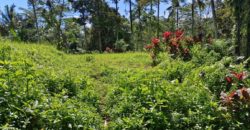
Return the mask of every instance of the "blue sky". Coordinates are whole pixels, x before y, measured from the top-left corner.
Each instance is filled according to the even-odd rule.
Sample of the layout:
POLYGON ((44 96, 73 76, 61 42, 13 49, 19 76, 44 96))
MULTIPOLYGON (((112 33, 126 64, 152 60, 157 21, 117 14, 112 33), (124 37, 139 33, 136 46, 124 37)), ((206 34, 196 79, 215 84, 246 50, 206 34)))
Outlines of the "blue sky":
POLYGON ((20 7, 27 8, 27 0, 0 0, 0 10, 2 11, 3 10, 5 5, 10 5, 14 4, 19 8, 20 7))
MULTIPOLYGON (((5 5, 10 5, 14 4, 16 5, 16 9, 20 8, 18 7, 27 8, 27 0, 0 0, 0 8, 1 12, 3 10, 5 5)), ((129 6, 128 4, 124 4, 123 0, 120 0, 119 5, 119 12, 121 15, 125 15, 127 18, 129 15, 129 6)), ((163 16, 164 16, 164 10, 166 10, 166 8, 170 5, 168 5, 164 3, 164 5, 162 2, 160 9, 160 15, 163 16)), ((106 0, 111 7, 115 7, 115 4, 110 1, 112 0, 106 0)), ((166 13, 165 15, 167 15, 166 13)))
MULTIPOLYGON (((119 4, 118 8, 119 6, 119 13, 122 15, 129 16, 129 5, 124 3, 123 0, 120 0, 119 4)), ((164 14, 164 10, 170 6, 165 3, 161 3, 160 10, 160 15, 163 16, 164 14)), ((109 5, 112 7, 116 7, 114 6, 116 5, 109 0, 107 0, 109 5)), ((133 1, 135 0, 131 0, 133 1)))

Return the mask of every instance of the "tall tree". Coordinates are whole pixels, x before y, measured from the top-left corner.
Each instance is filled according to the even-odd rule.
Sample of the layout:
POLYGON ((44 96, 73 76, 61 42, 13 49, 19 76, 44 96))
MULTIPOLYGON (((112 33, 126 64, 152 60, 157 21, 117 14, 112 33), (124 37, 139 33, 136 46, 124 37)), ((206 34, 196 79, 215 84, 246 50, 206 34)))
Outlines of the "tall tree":
POLYGON ((176 26, 178 30, 179 27, 179 3, 177 3, 175 7, 176 9, 176 26))
POLYGON ((200 22, 202 22, 202 12, 204 9, 206 5, 204 0, 197 0, 196 2, 198 5, 199 10, 200 22))
POLYGON ((137 50, 139 50, 139 45, 143 44, 142 43, 142 30, 141 15, 141 10, 142 12, 141 8, 142 10, 142 5, 141 0, 137 0, 137 4, 138 8, 137 6, 138 10, 138 16, 139 24, 138 22, 139 26, 138 37, 137 50))
POLYGON ((149 18, 150 22, 150 28, 149 32, 151 33, 149 33, 151 37, 152 35, 152 31, 153 27, 152 29, 153 25, 153 19, 152 18, 154 13, 153 8, 153 0, 150 0, 150 20, 149 18))
POLYGON ((202 9, 206 8, 205 7, 205 3, 201 0, 192 0, 191 8, 192 14, 191 13, 192 17, 192 34, 194 37, 195 33, 195 27, 194 29, 195 25, 195 12, 196 6, 197 4, 199 8, 200 22, 201 25, 202 21, 201 23, 202 15, 201 17, 202 13, 201 15, 202 9))
MULTIPOLYGON (((111 0, 115 3, 116 15, 117 17, 119 14, 118 8, 118 4, 119 0, 111 0)), ((116 41, 118 41, 118 27, 116 25, 116 33, 115 31, 116 35, 116 41)))
POLYGON ((18 15, 22 17, 19 17, 19 22, 20 20, 18 27, 19 25, 18 30, 18 36, 20 39, 21 40, 27 42, 27 41, 32 42, 38 42, 38 39, 36 27, 36 23, 34 21, 34 15, 33 10, 23 8, 19 8, 20 11, 23 11, 18 14, 18 15))
POLYGON ((159 32, 160 34, 160 0, 157 0, 157 21, 158 19, 157 24, 157 38, 161 37, 160 36, 159 32))
POLYGON ((86 28, 87 23, 90 19, 90 10, 89 12, 87 8, 89 8, 90 2, 89 0, 77 0, 79 1, 70 0, 68 1, 72 4, 72 8, 73 8, 75 12, 79 12, 80 14, 80 18, 78 18, 77 22, 81 25, 83 25, 84 39, 82 43, 82 47, 84 50, 84 45, 88 44, 87 43, 87 26, 86 28))
MULTIPOLYGON (((87 23, 91 25, 88 37, 89 37, 89 42, 87 45, 87 49, 90 50, 97 50, 102 51, 106 49, 106 47, 112 48, 116 48, 115 47, 114 43, 116 43, 117 37, 116 32, 120 33, 118 34, 120 38, 124 38, 122 32, 123 34, 123 31, 124 27, 123 27, 121 23, 122 19, 120 15, 116 15, 116 9, 111 8, 107 3, 107 2, 100 0, 91 1, 87 0, 71 0, 74 9, 81 14, 79 19, 78 17, 79 25, 83 25, 87 23), (119 31, 116 31, 116 29, 119 29, 119 31)), ((130 30, 126 28, 125 28, 126 30, 130 30)))
MULTIPOLYGON (((214 30, 215 39, 216 38, 218 38, 218 34, 217 21, 216 23, 217 20, 215 7, 215 3, 214 0, 209 1, 211 2, 211 6, 213 18, 214 30)), ((238 0, 238 1, 239 1, 240 0, 238 0)))
POLYGON ((177 30, 179 27, 179 12, 180 4, 181 2, 185 2, 185 0, 171 0, 171 3, 172 5, 166 9, 169 11, 169 16, 172 16, 175 20, 176 22, 175 23, 177 30))
POLYGON ((41 3, 43 10, 41 14, 41 15, 45 22, 46 26, 44 31, 47 33, 44 33, 44 34, 46 38, 49 42, 56 43, 58 49, 62 49, 66 47, 67 47, 66 40, 66 39, 64 36, 62 28, 64 14, 66 10, 66 8, 65 6, 67 5, 65 0, 49 0, 47 1, 42 1, 41 3))
POLYGON ((32 6, 33 16, 34 14, 34 19, 36 27, 36 35, 38 39, 38 41, 40 41, 40 37, 39 30, 38 22, 37 13, 37 9, 36 4, 37 6, 37 0, 28 0, 28 4, 32 6))
POLYGON ((191 8, 192 12, 192 34, 194 37, 194 28, 195 22, 194 18, 195 10, 195 0, 192 0, 191 8))
POLYGON ((248 5, 246 9, 247 9, 247 57, 249 57, 250 55, 250 0, 247 0, 246 3, 246 5, 248 5))
POLYGON ((132 3, 133 5, 132 0, 124 0, 125 3, 129 3, 129 7, 130 21, 130 30, 132 34, 133 32, 133 20, 132 7, 132 3))
POLYGON ((97 20, 98 24, 96 25, 98 25, 97 30, 98 36, 99 50, 101 53, 102 51, 102 40, 101 31, 101 27, 100 24, 101 26, 101 21, 100 16, 101 18, 100 14, 101 16, 100 11, 101 13, 100 9, 101 10, 100 8, 102 7, 100 2, 102 1, 99 0, 94 1, 97 3, 97 20))
POLYGON ((137 28, 136 32, 137 34, 136 51, 137 49, 138 51, 140 47, 138 46, 142 44, 141 40, 142 42, 142 28, 141 17, 142 13, 141 15, 142 11, 142 7, 143 1, 139 0, 136 0, 136 5, 137 3, 136 10, 136 16, 138 20, 138 26, 136 26, 137 28))
POLYGON ((58 1, 59 3, 59 19, 57 24, 57 28, 61 44, 66 43, 66 40, 64 36, 63 35, 63 31, 62 31, 61 27, 63 23, 62 24, 63 20, 62 22, 64 15, 65 7, 66 5, 65 0, 60 0, 58 1))
POLYGON ((242 6, 243 0, 239 1, 241 0, 234 0, 229 2, 232 2, 230 3, 231 5, 234 9, 234 13, 236 25, 236 39, 235 43, 236 41, 235 46, 236 44, 235 50, 235 54, 239 56, 240 54, 241 56, 241 50, 240 52, 241 46, 241 36, 242 20, 242 6))
POLYGON ((118 6, 119 0, 112 0, 113 2, 114 3, 115 3, 116 14, 117 16, 119 12, 118 11, 118 6))

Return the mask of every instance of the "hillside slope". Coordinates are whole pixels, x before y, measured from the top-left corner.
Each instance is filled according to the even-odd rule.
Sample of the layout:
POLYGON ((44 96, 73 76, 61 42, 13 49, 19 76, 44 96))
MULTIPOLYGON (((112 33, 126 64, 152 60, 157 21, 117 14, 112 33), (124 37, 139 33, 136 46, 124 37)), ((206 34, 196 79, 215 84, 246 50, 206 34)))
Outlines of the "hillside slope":
POLYGON ((43 45, 19 43, 1 40, 0 48, 1 66, 2 66, 1 73, 1 98, 1 116, 0 123, 3 128, 13 127, 30 129, 35 128, 52 128, 54 129, 67 127, 79 128, 77 127, 100 129, 104 123, 102 111, 105 104, 105 98, 108 88, 112 87, 111 77, 108 73, 115 73, 119 71, 134 69, 144 69, 145 67, 149 67, 150 62, 147 55, 143 53, 111 54, 94 54, 76 55, 66 54, 57 50, 53 46, 47 45, 43 45), (11 113, 14 115, 7 115, 11 113))
MULTIPOLYGON (((238 99, 241 104, 230 99, 231 106, 225 106, 225 101, 221 99, 220 94, 225 91, 224 96, 235 94, 235 90, 243 87, 247 87, 250 82, 249 78, 245 74, 249 69, 243 64, 235 63, 232 57, 228 57, 221 53, 223 49, 223 45, 216 46, 216 44, 208 48, 201 45, 196 45, 190 50, 192 53, 192 59, 188 61, 176 58, 174 59, 165 53, 160 54, 161 59, 161 63, 155 67, 151 67, 150 57, 145 53, 95 54, 88 54, 78 55, 66 54, 57 50, 53 46, 47 45, 43 45, 19 43, 1 40, 0 43, 0 129, 7 129, 13 128, 22 129, 227 129, 231 128, 240 129, 247 129, 250 127, 244 124, 249 120, 248 108, 246 95, 238 99), (244 72, 241 79, 239 72, 244 72)), ((247 88, 240 89, 246 93, 247 88)))

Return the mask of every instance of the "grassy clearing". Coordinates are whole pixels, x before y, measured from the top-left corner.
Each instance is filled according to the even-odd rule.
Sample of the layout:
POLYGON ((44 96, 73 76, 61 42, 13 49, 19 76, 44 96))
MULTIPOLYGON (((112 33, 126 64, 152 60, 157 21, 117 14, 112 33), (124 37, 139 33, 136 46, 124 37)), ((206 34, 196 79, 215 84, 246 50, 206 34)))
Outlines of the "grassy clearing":
POLYGON ((116 82, 124 72, 137 70, 138 71, 147 69, 151 69, 150 62, 150 57, 145 53, 132 53, 134 52, 115 54, 82 54, 76 55, 63 53, 55 49, 53 46, 49 45, 26 44, 7 41, 1 41, 0 48, 10 47, 11 49, 10 54, 2 52, 10 56, 12 61, 28 62, 32 64, 33 68, 36 72, 48 75, 47 79, 61 79, 64 77, 73 77, 79 79, 87 77, 89 83, 93 86, 93 90, 91 90, 98 98, 97 104, 99 104, 98 110, 101 116, 105 116, 104 111, 105 106, 106 102, 106 96, 109 91, 117 84, 116 82))
POLYGON ((59 76, 67 73, 67 74, 78 77, 82 77, 86 76, 91 78, 94 84, 97 91, 101 93, 106 91, 107 86, 112 86, 112 82, 106 83, 106 79, 112 77, 107 77, 109 76, 104 74, 110 72, 113 74, 117 73, 118 71, 129 70, 134 70, 151 69, 150 63, 151 65, 150 57, 145 53, 135 52, 112 54, 82 54, 76 55, 63 53, 55 49, 53 46, 49 45, 26 44, 7 41, 2 41, 1 46, 10 46, 13 50, 10 55, 14 58, 21 58, 26 60, 30 60, 31 62, 35 63, 35 67, 42 72, 49 73, 56 76, 59 76))

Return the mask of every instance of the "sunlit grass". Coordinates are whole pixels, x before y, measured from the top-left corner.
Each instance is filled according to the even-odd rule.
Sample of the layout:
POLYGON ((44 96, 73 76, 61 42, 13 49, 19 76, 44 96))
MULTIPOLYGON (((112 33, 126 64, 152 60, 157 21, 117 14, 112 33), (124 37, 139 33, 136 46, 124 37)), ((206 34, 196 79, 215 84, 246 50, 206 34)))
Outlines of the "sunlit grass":
POLYGON ((14 42, 7 40, 0 40, 1 43, 0 46, 11 46, 11 54, 12 60, 20 60, 20 59, 31 62, 36 70, 41 71, 41 73, 47 73, 50 75, 54 75, 59 78, 62 75, 70 75, 74 77, 79 77, 79 78, 87 76, 92 79, 92 83, 95 87, 96 91, 103 97, 106 93, 108 88, 112 87, 115 83, 111 81, 112 78, 116 78, 114 75, 123 73, 123 71, 135 71, 133 70, 141 71, 151 69, 151 60, 148 54, 144 52, 138 52, 116 53, 106 53, 98 54, 100 53, 88 54, 68 54, 58 50, 54 46, 47 44, 34 44, 30 43, 14 42), (105 73, 109 73, 108 75, 105 73), (109 83, 106 82, 109 81, 109 83))

